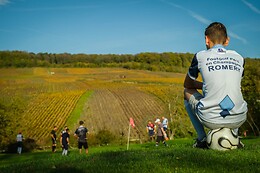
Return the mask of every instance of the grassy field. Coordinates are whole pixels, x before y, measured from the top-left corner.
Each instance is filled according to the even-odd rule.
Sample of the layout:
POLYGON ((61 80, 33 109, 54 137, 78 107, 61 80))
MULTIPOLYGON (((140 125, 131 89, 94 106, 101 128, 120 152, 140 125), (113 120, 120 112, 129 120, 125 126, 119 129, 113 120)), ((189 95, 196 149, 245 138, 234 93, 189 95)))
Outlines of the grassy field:
POLYGON ((127 152, 126 145, 116 146, 90 147, 90 151, 89 155, 79 154, 77 149, 70 149, 68 156, 61 156, 61 150, 59 149, 57 153, 53 154, 49 151, 45 151, 28 153, 23 153, 22 155, 12 154, 0 154, 0 173, 24 172, 29 173, 40 172, 44 173, 53 172, 76 172, 115 173, 119 172, 126 173, 134 172, 139 173, 148 173, 156 172, 160 173, 181 172, 206 172, 210 172, 247 173, 245 172, 255 173, 260 172, 260 138, 254 139, 244 139, 242 140, 245 145, 244 149, 228 151, 219 151, 195 149, 191 147, 193 142, 193 139, 177 139, 172 141, 168 141, 169 145, 168 147, 161 146, 155 147, 154 143, 138 144, 130 144, 130 148, 127 152))

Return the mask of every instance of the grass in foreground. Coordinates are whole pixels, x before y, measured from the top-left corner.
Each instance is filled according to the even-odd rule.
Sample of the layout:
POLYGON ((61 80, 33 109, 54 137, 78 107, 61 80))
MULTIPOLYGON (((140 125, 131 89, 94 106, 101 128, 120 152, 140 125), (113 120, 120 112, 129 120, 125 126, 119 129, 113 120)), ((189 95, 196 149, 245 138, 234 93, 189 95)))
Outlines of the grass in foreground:
POLYGON ((219 151, 195 149, 191 147, 193 141, 190 139, 178 139, 173 141, 169 141, 169 147, 165 147, 162 145, 158 147, 154 147, 154 143, 142 144, 131 144, 130 149, 126 152, 126 146, 116 146, 94 147, 90 147, 90 155, 79 155, 78 150, 70 150, 69 156, 62 156, 60 151, 54 154, 50 153, 50 151, 46 152, 25 153, 21 155, 11 154, 0 154, 0 173, 23 172, 27 172, 31 173, 38 172, 77 172, 114 173, 118 172, 127 173, 133 172, 138 173, 146 173, 157 172, 161 173, 178 172, 208 172, 237 172, 251 172, 249 173, 260 172, 260 138, 256 139, 244 139, 243 141, 246 146, 244 149, 239 150, 225 151, 227 152, 219 151))

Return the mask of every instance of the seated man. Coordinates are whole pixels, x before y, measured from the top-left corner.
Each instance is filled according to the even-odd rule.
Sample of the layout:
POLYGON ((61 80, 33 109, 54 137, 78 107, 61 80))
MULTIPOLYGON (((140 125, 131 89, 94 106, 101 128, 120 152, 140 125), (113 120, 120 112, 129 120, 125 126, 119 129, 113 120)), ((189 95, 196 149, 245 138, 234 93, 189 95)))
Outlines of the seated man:
POLYGON ((227 35, 226 27, 222 23, 214 22, 207 27, 205 31, 205 41, 207 49, 196 53, 190 66, 184 82, 184 102, 187 112, 196 131, 198 136, 197 140, 193 146, 199 148, 207 148, 206 138, 206 134, 204 130, 204 126, 210 129, 215 129, 223 127, 237 130, 246 120, 247 104, 244 100, 241 91, 241 80, 243 76, 244 66, 244 61, 243 57, 233 50, 228 50, 224 48, 229 42, 229 38, 227 35), (201 74, 202 82, 197 81, 199 72, 201 74), (202 95, 197 90, 202 88, 202 95))

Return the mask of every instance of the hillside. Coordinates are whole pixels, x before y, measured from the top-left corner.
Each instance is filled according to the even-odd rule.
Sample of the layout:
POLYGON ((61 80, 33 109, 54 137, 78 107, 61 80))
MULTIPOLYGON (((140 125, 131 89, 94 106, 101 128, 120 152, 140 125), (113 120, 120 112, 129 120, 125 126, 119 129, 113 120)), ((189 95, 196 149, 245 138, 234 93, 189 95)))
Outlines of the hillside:
POLYGON ((260 138, 243 138, 242 140, 245 145, 245 149, 240 149, 228 151, 203 150, 192 148, 193 139, 178 139, 168 141, 169 147, 160 146, 155 148, 154 143, 138 144, 131 143, 129 150, 126 150, 126 145, 91 146, 90 151, 88 155, 83 154, 79 154, 77 148, 74 149, 70 148, 68 156, 61 156, 61 148, 55 153, 51 153, 50 150, 37 152, 22 153, 22 154, 18 156, 14 154, 0 154, 0 167, 1 173, 26 173, 30 172, 45 173, 55 173, 59 172, 66 173, 129 173, 137 172, 148 173, 154 172, 159 173, 194 173, 192 172, 209 173, 260 173, 259 163, 260 164, 259 154, 260 146, 260 138))
POLYGON ((59 126, 59 131, 67 124, 73 133, 79 120, 84 120, 91 133, 94 134, 101 130, 108 130, 116 136, 124 135, 121 137, 126 138, 128 130, 129 119, 131 116, 135 120, 136 128, 132 129, 131 138, 145 140, 147 136, 145 130, 146 124, 148 120, 153 120, 157 117, 165 116, 171 121, 173 133, 178 136, 183 136, 189 131, 194 131, 190 123, 182 105, 182 95, 184 74, 160 72, 154 72, 138 70, 129 70, 117 68, 27 68, 20 69, 11 68, 0 69, 0 81, 1 103, 6 105, 11 104, 16 105, 17 111, 9 118, 12 123, 10 123, 11 135, 15 138, 16 133, 21 130, 26 138, 34 139, 40 145, 45 145, 49 143, 49 134, 54 125, 59 126), (88 93, 81 110, 75 110, 80 99, 88 93), (180 131, 176 131, 177 127, 182 127, 180 131), (73 115, 73 110, 78 112, 73 115))

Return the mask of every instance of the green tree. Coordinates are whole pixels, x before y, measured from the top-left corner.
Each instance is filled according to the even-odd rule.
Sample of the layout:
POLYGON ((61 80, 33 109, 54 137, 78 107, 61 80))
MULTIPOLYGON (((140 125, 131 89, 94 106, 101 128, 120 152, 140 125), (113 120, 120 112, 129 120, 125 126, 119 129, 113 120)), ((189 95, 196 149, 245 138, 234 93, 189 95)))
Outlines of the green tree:
POLYGON ((23 111, 21 102, 19 100, 15 100, 14 102, 10 104, 6 104, 0 103, 0 149, 6 149, 6 148, 14 139, 14 135, 16 135, 18 127, 19 129, 20 127, 20 125, 17 120, 19 116, 23 111))
POLYGON ((259 118, 260 112, 260 102, 259 97, 260 99, 259 86, 260 71, 259 69, 260 61, 258 60, 251 60, 247 59, 245 68, 245 72, 244 77, 242 83, 242 90, 244 98, 246 101, 248 105, 247 121, 246 122, 242 127, 243 130, 249 130, 249 132, 253 132, 254 135, 259 136, 260 134, 259 128, 260 124, 260 116, 259 118))

